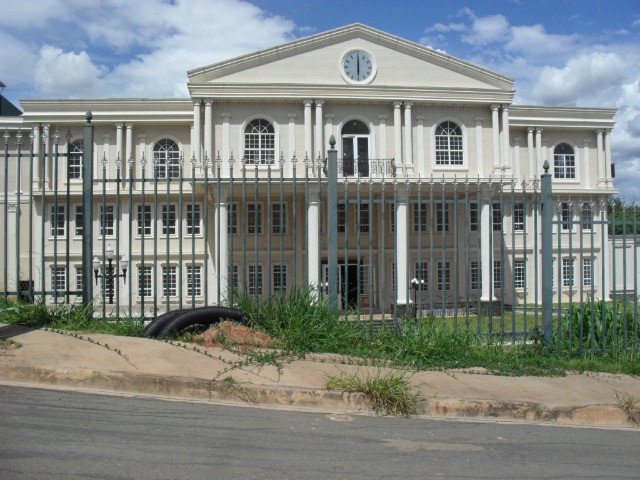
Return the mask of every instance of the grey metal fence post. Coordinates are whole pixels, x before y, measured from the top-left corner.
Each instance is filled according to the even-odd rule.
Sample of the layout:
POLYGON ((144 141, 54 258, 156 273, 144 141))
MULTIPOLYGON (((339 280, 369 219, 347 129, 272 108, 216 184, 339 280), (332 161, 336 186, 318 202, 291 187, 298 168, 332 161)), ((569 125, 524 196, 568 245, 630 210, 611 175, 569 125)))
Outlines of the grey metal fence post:
POLYGON ((549 168, 549 163, 545 160, 543 167, 545 172, 541 176, 541 194, 542 198, 541 227, 542 275, 542 313, 544 336, 547 345, 551 345, 553 340, 553 298, 552 279, 553 271, 552 233, 553 215, 552 188, 551 176, 548 172, 549 168))
POLYGON ((328 199, 327 203, 328 217, 328 293, 329 304, 333 307, 337 307, 338 303, 338 264, 337 225, 337 151, 335 148, 336 139, 332 134, 329 141, 330 145, 328 152, 327 168, 328 184, 328 199))
POLYGON ((93 291, 92 264, 93 250, 92 246, 93 238, 93 159, 94 127, 91 122, 92 116, 91 112, 87 112, 86 117, 87 122, 83 128, 83 165, 82 169, 83 177, 83 228, 82 251, 82 297, 84 306, 90 306, 93 299, 93 291))

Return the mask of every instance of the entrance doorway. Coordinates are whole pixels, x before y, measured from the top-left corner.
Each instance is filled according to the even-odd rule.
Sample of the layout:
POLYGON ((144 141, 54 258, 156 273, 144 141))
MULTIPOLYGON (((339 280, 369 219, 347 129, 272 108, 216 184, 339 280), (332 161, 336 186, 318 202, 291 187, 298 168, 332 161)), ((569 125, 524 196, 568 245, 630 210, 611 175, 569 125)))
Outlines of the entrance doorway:
POLYGON ((353 120, 348 122, 343 126, 341 134, 342 138, 343 176, 351 176, 356 174, 362 177, 369 177, 369 129, 364 123, 358 120, 353 120))

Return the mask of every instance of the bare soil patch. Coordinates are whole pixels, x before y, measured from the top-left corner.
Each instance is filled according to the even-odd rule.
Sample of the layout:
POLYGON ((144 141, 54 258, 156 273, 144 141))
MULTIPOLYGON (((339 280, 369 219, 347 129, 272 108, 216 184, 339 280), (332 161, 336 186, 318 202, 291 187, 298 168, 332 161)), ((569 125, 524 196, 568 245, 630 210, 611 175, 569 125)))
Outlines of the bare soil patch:
POLYGON ((231 321, 223 321, 218 324, 214 325, 203 333, 194 337, 194 341, 207 347, 220 347, 226 345, 234 345, 248 348, 271 347, 276 343, 268 334, 231 321))

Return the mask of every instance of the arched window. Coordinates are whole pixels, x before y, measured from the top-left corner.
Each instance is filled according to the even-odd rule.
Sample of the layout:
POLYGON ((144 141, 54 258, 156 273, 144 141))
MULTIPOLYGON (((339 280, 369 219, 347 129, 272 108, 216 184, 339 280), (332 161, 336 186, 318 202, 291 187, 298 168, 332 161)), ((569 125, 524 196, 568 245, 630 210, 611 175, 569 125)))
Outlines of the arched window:
POLYGON ((172 139, 162 139, 155 144, 153 149, 154 169, 156 178, 179 178, 180 174, 179 157, 179 152, 178 145, 172 139))
POLYGON ((83 144, 83 140, 76 140, 69 145, 68 158, 68 179, 81 179, 82 177, 83 144))
POLYGON ((435 131, 435 145, 436 165, 464 165, 463 142, 461 128, 456 123, 449 121, 445 121, 438 125, 435 131))
POLYGON ((573 148, 569 145, 565 143, 557 145, 554 151, 554 178, 561 179, 572 179, 576 178, 576 171, 575 156, 573 148))
POLYGON ((258 164, 265 165, 274 163, 275 155, 275 131, 273 125, 265 119, 255 119, 247 124, 245 131, 245 139, 244 158, 246 164, 258 164))
POLYGON ((344 124, 341 130, 342 139, 343 175, 348 176, 356 174, 363 177, 369 177, 369 129, 366 124, 359 120, 351 120, 344 124))

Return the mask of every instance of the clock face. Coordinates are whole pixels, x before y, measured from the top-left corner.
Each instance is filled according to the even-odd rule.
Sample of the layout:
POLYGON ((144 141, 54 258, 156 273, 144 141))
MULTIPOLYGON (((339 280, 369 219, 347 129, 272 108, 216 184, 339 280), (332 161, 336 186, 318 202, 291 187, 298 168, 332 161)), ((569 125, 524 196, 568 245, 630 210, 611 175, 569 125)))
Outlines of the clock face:
POLYGON ((376 72, 376 64, 372 55, 368 52, 359 49, 357 50, 351 50, 344 54, 341 59, 340 66, 342 76, 350 83, 367 83, 372 80, 376 72))

